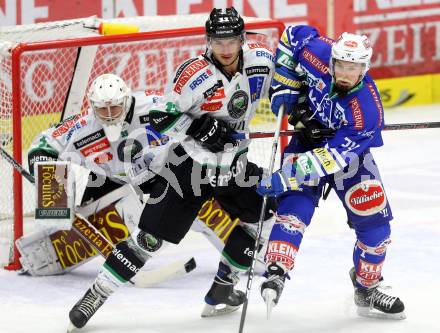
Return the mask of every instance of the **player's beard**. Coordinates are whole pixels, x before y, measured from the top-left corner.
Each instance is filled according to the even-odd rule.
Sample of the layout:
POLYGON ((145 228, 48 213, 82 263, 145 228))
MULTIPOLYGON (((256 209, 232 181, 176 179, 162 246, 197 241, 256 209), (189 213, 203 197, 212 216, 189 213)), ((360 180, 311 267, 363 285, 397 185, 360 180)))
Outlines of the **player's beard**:
POLYGON ((358 84, 359 84, 360 81, 358 79, 358 81, 354 83, 344 79, 337 79, 335 83, 335 89, 338 93, 342 94, 346 94, 358 84))

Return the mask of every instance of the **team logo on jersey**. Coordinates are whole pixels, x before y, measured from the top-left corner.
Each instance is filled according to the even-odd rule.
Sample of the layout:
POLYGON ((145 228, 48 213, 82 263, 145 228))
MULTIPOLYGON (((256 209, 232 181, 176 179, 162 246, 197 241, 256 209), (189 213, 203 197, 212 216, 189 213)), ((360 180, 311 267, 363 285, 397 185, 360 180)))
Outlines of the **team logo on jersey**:
POLYGON ((252 66, 254 67, 249 67, 245 69, 247 76, 269 74, 270 69, 266 66, 252 66))
MULTIPOLYGON (((204 92, 203 93, 204 98, 206 99, 211 97, 217 95, 217 90, 218 90, 223 87, 223 82, 220 80, 218 80, 215 84, 204 92)), ((221 97, 225 97, 224 94, 224 89, 221 89, 223 94, 223 96, 221 97)))
POLYGON ((84 119, 79 119, 84 115, 80 114, 79 114, 72 117, 70 117, 65 120, 61 123, 56 126, 56 130, 52 131, 52 136, 55 138, 60 136, 69 131, 68 135, 67 140, 69 140, 74 131, 86 125, 87 121, 84 119))
POLYGON ((352 115, 354 122, 354 128, 358 130, 360 130, 364 129, 364 120, 362 111, 360 105, 359 99, 356 97, 349 101, 349 104, 351 109, 352 115))
POLYGON ((378 112, 378 127, 380 127, 382 126, 383 118, 383 108, 379 97, 377 93, 372 84, 367 84, 367 86, 371 93, 375 102, 378 112))
POLYGON ((207 69, 207 70, 203 72, 194 80, 190 83, 190 87, 192 91, 193 90, 202 83, 206 80, 211 76, 213 75, 212 71, 209 69, 207 69))
POLYGON ((267 49, 267 50, 272 52, 269 47, 265 44, 260 42, 250 42, 247 44, 250 50, 251 49, 262 48, 267 49))
POLYGON ((224 104, 220 101, 217 102, 208 103, 204 103, 200 106, 201 110, 210 112, 214 112, 220 110, 224 104))
POLYGON ((256 56, 259 57, 263 57, 268 59, 272 62, 274 62, 274 57, 272 53, 270 52, 265 51, 261 50, 257 50, 256 52, 256 56))
POLYGON ((147 138, 149 145, 154 147, 164 145, 168 143, 169 141, 169 136, 165 135, 163 135, 155 130, 154 130, 152 126, 148 125, 150 126, 146 126, 146 130, 147 138))
POLYGON ((202 69, 208 66, 209 64, 206 60, 202 59, 200 59, 191 63, 187 66, 186 67, 179 76, 176 75, 177 80, 174 85, 173 89, 176 93, 181 94, 182 89, 185 84, 198 72, 202 69))
POLYGON ((387 204, 387 200, 382 184, 379 180, 375 179, 369 179, 371 180, 366 180, 353 186, 346 192, 345 197, 345 202, 347 206, 351 211, 357 215, 364 216, 369 216, 378 213, 385 208, 387 204))
POLYGON ((302 55, 307 62, 321 73, 326 74, 329 72, 329 68, 314 54, 309 50, 307 48, 303 49, 302 55))
POLYGON ((317 38, 323 41, 329 45, 333 45, 334 44, 334 40, 331 39, 324 36, 321 36, 317 38))
POLYGON ((276 225, 280 225, 281 229, 285 232, 293 235, 299 233, 304 234, 304 233, 306 226, 304 223, 299 220, 297 216, 289 215, 277 215, 276 221, 275 223, 276 225))
POLYGON ((142 151, 143 147, 141 143, 138 140, 134 139, 128 139, 121 142, 120 142, 117 148, 118 157, 120 161, 125 162, 131 162, 136 155, 140 152, 142 151))
POLYGON ((107 138, 104 138, 100 140, 95 142, 92 144, 80 150, 80 151, 83 155, 87 157, 88 156, 107 149, 110 148, 110 144, 107 138))
POLYGON ((247 110, 249 101, 249 98, 245 91, 241 90, 238 90, 232 95, 230 100, 227 106, 228 112, 231 117, 235 119, 239 119, 239 118, 243 117, 247 110))
POLYGON ((261 76, 252 76, 254 77, 249 77, 248 81, 249 81, 250 94, 251 98, 251 104, 255 101, 260 98, 261 93, 264 82, 265 77, 261 76))
POLYGON ((100 155, 95 157, 94 159, 94 163, 97 164, 104 164, 112 160, 113 158, 113 154, 110 152, 106 152, 100 155))
POLYGON ((182 73, 185 69, 187 67, 192 63, 199 59, 197 58, 193 58, 186 61, 180 66, 176 72, 176 74, 173 80, 173 83, 177 83, 176 82, 182 73))
POLYGON ((105 137, 105 134, 103 129, 100 130, 96 132, 94 132, 87 136, 75 142, 74 143, 74 147, 77 149, 79 149, 87 145, 104 137, 105 137))

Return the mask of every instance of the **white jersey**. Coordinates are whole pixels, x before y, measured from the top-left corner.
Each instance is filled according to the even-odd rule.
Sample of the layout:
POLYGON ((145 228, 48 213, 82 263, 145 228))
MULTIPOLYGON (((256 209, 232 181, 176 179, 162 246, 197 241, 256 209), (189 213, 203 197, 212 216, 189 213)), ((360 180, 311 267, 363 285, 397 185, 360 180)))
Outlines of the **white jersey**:
MULTIPOLYGON (((167 113, 182 113, 172 122, 168 121, 161 127, 161 132, 169 135, 179 141, 189 156, 199 163, 228 168, 238 153, 245 151, 249 144, 249 140, 244 140, 235 146, 216 154, 212 153, 191 137, 185 134, 193 119, 199 118, 204 114, 208 113, 215 118, 225 120, 232 129, 238 132, 248 131, 250 121, 254 115, 260 99, 267 96, 274 68, 274 60, 273 53, 262 44, 249 42, 244 44, 242 48, 243 53, 239 63, 239 69, 233 77, 229 77, 207 56, 201 55, 182 64, 177 70, 171 87, 172 91, 167 95, 166 100, 172 103, 167 106, 167 113)), ((157 123, 162 121, 161 117, 151 120, 157 123)))
POLYGON ((44 131, 34 141, 28 154, 30 170, 34 168, 32 164, 38 161, 54 159, 67 160, 85 167, 93 172, 111 177, 117 177, 123 181, 138 185, 153 177, 162 167, 167 155, 169 138, 165 135, 161 135, 152 129, 149 122, 149 111, 158 101, 161 97, 153 95, 147 95, 143 92, 134 92, 133 101, 122 128, 120 138, 114 142, 110 142, 106 136, 102 125, 96 118, 91 108, 79 114, 75 115, 44 131))

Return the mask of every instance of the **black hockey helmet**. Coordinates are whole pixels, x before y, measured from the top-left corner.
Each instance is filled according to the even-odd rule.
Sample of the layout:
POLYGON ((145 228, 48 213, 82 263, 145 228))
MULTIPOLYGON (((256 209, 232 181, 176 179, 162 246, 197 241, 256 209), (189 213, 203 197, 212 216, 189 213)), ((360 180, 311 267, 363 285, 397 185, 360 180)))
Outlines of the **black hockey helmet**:
POLYGON ((214 8, 211 12, 209 18, 206 22, 205 26, 208 39, 213 37, 216 38, 224 38, 238 36, 243 36, 244 32, 244 20, 239 14, 234 7, 223 9, 218 9, 214 8))

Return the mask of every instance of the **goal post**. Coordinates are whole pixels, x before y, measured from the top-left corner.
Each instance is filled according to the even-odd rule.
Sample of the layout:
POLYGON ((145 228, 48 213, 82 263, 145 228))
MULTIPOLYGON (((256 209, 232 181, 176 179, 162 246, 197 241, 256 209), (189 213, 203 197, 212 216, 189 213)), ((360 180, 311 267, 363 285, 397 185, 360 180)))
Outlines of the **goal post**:
MULTIPOLYGON (((163 91, 177 68, 182 62, 203 52, 206 45, 204 24, 206 15, 184 15, 167 17, 118 19, 112 21, 139 25, 142 32, 101 36, 97 30, 90 29, 90 18, 11 28, 0 39, 0 145, 27 169, 27 152, 32 141, 38 133, 60 121, 62 114, 66 117, 73 112, 79 112, 88 106, 85 93, 95 77, 106 72, 114 73, 122 77, 134 91, 149 89, 163 91), (76 26, 65 33, 65 28, 73 21, 76 26), (78 61, 80 51, 86 57, 86 61, 78 61), (5 35, 8 40, 2 40, 5 35)), ((34 192, 32 186, 22 179, 21 175, 0 158, 0 178, 4 189, 0 194, 0 246, 7 242, 12 251, 7 262, 0 262, 10 269, 20 269, 19 254, 14 245, 15 241, 25 233, 23 220, 25 216, 32 216, 34 208, 34 192)), ((281 21, 245 18, 245 29, 252 32, 246 39, 264 43, 274 50, 285 26, 281 21)), ((276 118, 271 114, 268 100, 261 102, 255 119, 251 125, 253 130, 271 130, 275 124, 276 118)), ((249 156, 258 162, 270 154, 270 140, 263 139, 252 142, 249 156)))

